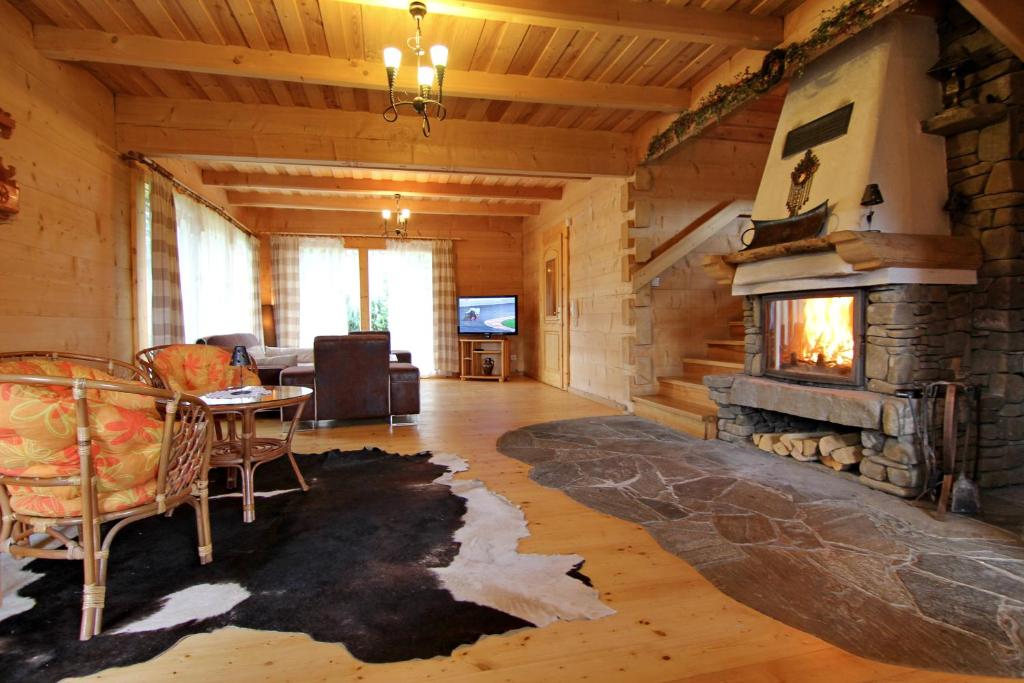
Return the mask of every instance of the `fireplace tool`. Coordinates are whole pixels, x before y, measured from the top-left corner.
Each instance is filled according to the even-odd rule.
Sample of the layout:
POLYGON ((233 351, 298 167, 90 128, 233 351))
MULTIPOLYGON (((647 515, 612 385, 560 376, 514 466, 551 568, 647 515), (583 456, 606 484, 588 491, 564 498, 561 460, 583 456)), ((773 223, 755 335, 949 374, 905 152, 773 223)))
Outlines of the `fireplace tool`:
POLYGON ((937 514, 940 519, 944 516, 948 508, 957 513, 976 514, 980 511, 980 497, 976 483, 967 476, 967 458, 970 447, 977 387, 958 381, 944 381, 927 384, 924 391, 925 420, 922 442, 929 468, 925 490, 932 490, 939 482, 935 480, 936 469, 942 475, 937 506, 937 514), (934 406, 940 396, 944 398, 942 429, 942 452, 941 467, 937 466, 937 460, 931 438, 934 406), (959 415, 966 409, 963 451, 959 476, 954 483, 957 456, 959 415))

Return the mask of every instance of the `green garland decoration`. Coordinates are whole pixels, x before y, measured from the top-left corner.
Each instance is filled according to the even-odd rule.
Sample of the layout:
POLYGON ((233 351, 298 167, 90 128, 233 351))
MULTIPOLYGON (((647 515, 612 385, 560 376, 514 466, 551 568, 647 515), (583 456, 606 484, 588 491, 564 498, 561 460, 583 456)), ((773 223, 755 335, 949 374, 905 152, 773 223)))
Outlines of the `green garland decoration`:
POLYGON ((823 19, 807 39, 770 51, 757 72, 751 72, 748 68, 730 84, 720 84, 702 98, 696 108, 683 111, 667 129, 653 138, 648 146, 647 161, 653 159, 671 147, 674 143, 683 141, 691 131, 699 129, 767 91, 781 81, 786 73, 799 75, 814 53, 832 43, 843 35, 868 24, 885 0, 850 0, 843 5, 823 14, 823 19))

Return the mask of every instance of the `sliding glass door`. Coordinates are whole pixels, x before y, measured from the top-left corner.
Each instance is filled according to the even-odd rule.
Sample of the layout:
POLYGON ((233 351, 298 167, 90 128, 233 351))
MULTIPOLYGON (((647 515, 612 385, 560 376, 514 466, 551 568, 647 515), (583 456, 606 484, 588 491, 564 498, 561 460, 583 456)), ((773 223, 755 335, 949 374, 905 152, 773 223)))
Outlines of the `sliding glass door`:
POLYGON ((412 353, 412 360, 424 377, 436 374, 434 358, 434 311, 431 246, 429 242, 413 240, 389 241, 386 250, 370 250, 368 257, 368 272, 371 328, 378 330, 390 329, 392 348, 407 350, 412 353))

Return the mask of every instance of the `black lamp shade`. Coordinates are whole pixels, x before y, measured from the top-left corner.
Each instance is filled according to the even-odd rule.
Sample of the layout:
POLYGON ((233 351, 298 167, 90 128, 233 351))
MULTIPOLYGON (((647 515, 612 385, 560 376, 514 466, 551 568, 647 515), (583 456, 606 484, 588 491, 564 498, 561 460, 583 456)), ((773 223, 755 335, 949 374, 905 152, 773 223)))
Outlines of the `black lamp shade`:
POLYGON ((230 366, 239 366, 248 367, 252 362, 245 346, 241 345, 236 345, 233 350, 230 362, 230 366))
POLYGON ((862 206, 873 206, 881 204, 885 201, 884 200, 878 184, 868 184, 865 188, 861 203, 862 206))

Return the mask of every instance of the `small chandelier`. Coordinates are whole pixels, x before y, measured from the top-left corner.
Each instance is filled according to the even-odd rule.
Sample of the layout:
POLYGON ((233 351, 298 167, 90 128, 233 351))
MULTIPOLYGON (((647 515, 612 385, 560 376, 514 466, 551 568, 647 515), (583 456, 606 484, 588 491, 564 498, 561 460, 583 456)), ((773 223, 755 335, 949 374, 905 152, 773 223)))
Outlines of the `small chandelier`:
POLYGON ((407 238, 408 234, 407 229, 409 219, 411 214, 409 208, 400 208, 401 194, 395 194, 395 211, 393 212, 389 209, 384 209, 381 213, 383 221, 383 235, 387 238, 396 238, 400 239, 407 238), (394 216, 394 224, 392 224, 392 217, 394 216))
POLYGON ((415 0, 409 4, 409 12, 416 22, 416 35, 407 41, 409 49, 416 55, 417 67, 418 95, 411 100, 396 99, 394 88, 402 57, 402 51, 395 47, 386 47, 382 53, 387 75, 390 104, 382 113, 387 122, 396 122, 399 116, 398 107, 403 106, 411 106, 422 118, 422 131, 425 138, 430 136, 430 118, 431 114, 439 121, 443 121, 447 114, 443 101, 443 82, 448 59, 448 48, 443 45, 434 45, 429 51, 433 67, 422 65, 422 59, 426 53, 422 45, 421 22, 427 11, 425 3, 415 0), (436 73, 437 98, 433 100, 432 91, 436 73))

